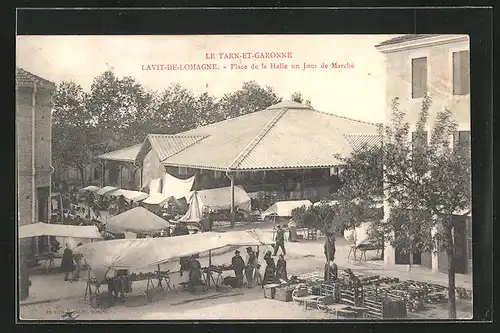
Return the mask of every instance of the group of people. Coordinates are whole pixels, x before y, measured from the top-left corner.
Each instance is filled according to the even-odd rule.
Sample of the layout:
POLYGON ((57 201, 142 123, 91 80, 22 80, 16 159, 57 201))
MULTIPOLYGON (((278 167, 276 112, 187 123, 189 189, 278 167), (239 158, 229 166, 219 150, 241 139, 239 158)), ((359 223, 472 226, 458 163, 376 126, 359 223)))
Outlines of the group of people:
POLYGON ((266 266, 263 279, 260 273, 260 268, 261 266, 258 261, 258 252, 256 252, 250 247, 246 247, 247 255, 247 263, 241 256, 240 251, 236 250, 231 262, 236 278, 238 286, 243 286, 245 277, 247 285, 250 288, 257 284, 261 284, 263 288, 265 284, 278 282, 281 279, 288 281, 286 266, 286 262, 283 254, 281 254, 276 264, 275 263, 271 251, 267 251, 264 257, 266 264, 266 266))

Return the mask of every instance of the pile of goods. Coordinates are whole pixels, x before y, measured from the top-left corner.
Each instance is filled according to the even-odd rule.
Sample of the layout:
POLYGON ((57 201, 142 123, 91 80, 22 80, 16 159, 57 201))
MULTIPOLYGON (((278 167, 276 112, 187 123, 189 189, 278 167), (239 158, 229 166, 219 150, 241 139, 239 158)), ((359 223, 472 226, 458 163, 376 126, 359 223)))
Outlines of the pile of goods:
POLYGON ((158 276, 165 276, 170 272, 168 271, 162 271, 160 272, 148 272, 144 273, 142 272, 136 273, 132 273, 127 276, 130 281, 138 281, 152 279, 158 278, 158 276))

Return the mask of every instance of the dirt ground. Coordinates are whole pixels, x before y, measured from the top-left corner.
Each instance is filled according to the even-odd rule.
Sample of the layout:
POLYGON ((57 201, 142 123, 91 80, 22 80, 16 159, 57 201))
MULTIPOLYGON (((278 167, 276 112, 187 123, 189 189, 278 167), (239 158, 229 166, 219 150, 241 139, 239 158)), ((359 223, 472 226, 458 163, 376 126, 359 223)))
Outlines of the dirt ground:
MULTIPOLYGON (((244 319, 253 320, 264 319, 277 320, 306 319, 317 320, 332 319, 330 315, 316 309, 307 309, 292 302, 282 302, 264 298, 263 291, 260 287, 235 289, 225 294, 217 293, 221 297, 208 299, 205 297, 217 295, 215 291, 196 296, 189 293, 179 291, 180 276, 174 272, 171 276, 171 284, 176 291, 168 292, 165 300, 138 307, 127 307, 123 304, 118 304, 106 310, 92 309, 87 301, 83 299, 86 285, 84 279, 74 283, 64 282, 62 274, 39 275, 31 276, 32 284, 29 299, 20 306, 20 318, 24 320, 61 320, 62 313, 68 309, 73 309, 78 315, 78 320, 187 320, 244 319), (178 303, 197 298, 205 298, 181 304, 178 303)), ((410 272, 392 267, 386 267, 379 261, 358 262, 347 259, 349 247, 344 240, 339 240, 336 245, 337 249, 336 261, 340 269, 349 267, 355 272, 367 275, 373 274, 398 277, 402 279, 408 279, 446 283, 446 276, 415 269, 410 272)), ((300 275, 307 273, 322 271, 324 263, 322 240, 286 243, 288 275, 300 275)), ((436 306, 429 306, 426 311, 408 314, 409 319, 446 319, 448 315, 447 304, 436 306)), ((465 300, 458 300, 457 306, 458 318, 468 319, 472 317, 472 302, 465 300)), ((233 253, 229 253, 212 258, 212 264, 229 264, 233 253)), ((134 281, 132 294, 140 294, 146 290, 146 283, 134 281)), ((164 265, 163 269, 170 269, 172 273, 179 269, 178 263, 164 265)), ((456 278, 461 283, 467 285, 470 281, 465 278, 456 278)), ((207 257, 200 260, 202 266, 208 264, 207 257)), ((369 259, 374 259, 376 253, 368 254, 369 259)), ((261 258, 268 248, 261 248, 261 258)), ((244 247, 240 251, 244 254, 244 247)), ((81 276, 86 276, 84 271, 81 276)))

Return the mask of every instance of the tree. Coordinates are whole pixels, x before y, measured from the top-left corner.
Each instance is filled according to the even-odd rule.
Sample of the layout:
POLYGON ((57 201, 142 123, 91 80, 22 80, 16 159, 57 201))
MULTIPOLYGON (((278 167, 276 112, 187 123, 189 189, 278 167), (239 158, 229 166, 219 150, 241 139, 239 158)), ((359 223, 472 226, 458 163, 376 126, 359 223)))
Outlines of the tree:
POLYGON ((200 94, 196 99, 196 108, 199 114, 197 124, 197 126, 202 126, 218 122, 223 120, 223 115, 220 110, 219 106, 216 102, 214 97, 210 96, 207 92, 200 94))
POLYGON ((299 103, 304 104, 309 107, 311 107, 311 103, 309 100, 305 100, 305 102, 302 95, 300 92, 294 92, 291 96, 291 100, 296 102, 299 103))
POLYGON ((282 98, 277 96, 277 95, 272 88, 268 86, 264 88, 260 87, 255 81, 250 81, 244 83, 241 89, 235 92, 225 94, 218 103, 223 119, 228 119, 263 110, 270 106, 278 103, 282 101, 282 98))
POLYGON ((59 174, 72 167, 80 171, 82 182, 84 182, 84 166, 90 162, 90 148, 87 144, 92 134, 90 130, 92 118, 85 106, 87 96, 83 91, 82 87, 73 82, 65 81, 58 85, 53 97, 52 124, 52 158, 59 174))
POLYGON ((162 132, 168 134, 174 134, 188 130, 196 127, 199 121, 200 115, 197 108, 197 100, 191 91, 183 87, 179 84, 173 84, 168 87, 161 95, 159 99, 159 104, 155 120, 160 127, 162 132))
MULTIPOLYGON (((456 126, 452 118, 452 113, 448 108, 438 112, 431 134, 430 143, 427 143, 426 130, 428 121, 428 112, 432 104, 431 98, 427 95, 423 101, 419 120, 410 140, 410 125, 404 121, 405 113, 399 109, 398 98, 392 101, 392 121, 385 129, 383 146, 379 151, 364 149, 362 153, 356 153, 344 162, 353 173, 369 172, 369 164, 376 168, 379 160, 383 162, 384 197, 390 208, 389 218, 385 221, 380 220, 376 227, 382 230, 386 239, 392 246, 401 248, 410 254, 410 265, 412 261, 412 254, 415 250, 424 251, 445 251, 448 257, 448 283, 449 317, 456 318, 455 281, 454 215, 460 212, 470 210, 471 204, 470 145, 466 142, 450 146, 450 139, 455 132, 456 126)), ((357 194, 362 198, 376 197, 369 186, 367 191, 357 194)), ((368 174, 367 179, 373 177, 368 174)))

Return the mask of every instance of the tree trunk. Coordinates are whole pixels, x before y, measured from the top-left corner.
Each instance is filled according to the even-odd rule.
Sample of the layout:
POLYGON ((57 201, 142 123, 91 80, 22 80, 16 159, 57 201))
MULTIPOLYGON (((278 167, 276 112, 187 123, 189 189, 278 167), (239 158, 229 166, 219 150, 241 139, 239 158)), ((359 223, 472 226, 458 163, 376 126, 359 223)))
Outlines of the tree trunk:
POLYGON ((84 169, 84 167, 78 167, 80 173, 81 179, 82 188, 83 187, 85 187, 84 169))
POLYGON ((455 277, 455 246, 452 233, 452 226, 450 225, 445 226, 445 231, 446 251, 448 259, 448 293, 449 315, 449 319, 456 319, 456 310, 455 277))

